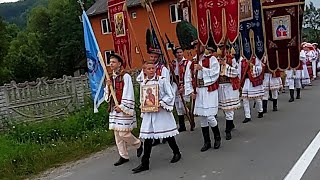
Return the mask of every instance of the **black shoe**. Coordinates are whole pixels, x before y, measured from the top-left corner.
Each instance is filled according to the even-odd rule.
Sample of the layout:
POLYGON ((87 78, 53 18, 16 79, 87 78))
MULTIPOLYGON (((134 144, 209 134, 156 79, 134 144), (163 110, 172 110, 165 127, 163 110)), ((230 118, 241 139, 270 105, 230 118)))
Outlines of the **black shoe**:
POLYGON ((277 99, 274 99, 273 102, 273 111, 278 111, 277 104, 278 100, 277 102, 277 99))
POLYGON ((263 100, 263 113, 267 113, 268 100, 263 100))
POLYGON ((179 132, 183 132, 186 131, 186 127, 179 127, 178 130, 179 132))
POLYGON ((297 94, 296 99, 301 99, 300 94, 300 90, 302 89, 298 88, 297 89, 297 94))
POLYGON ((153 144, 152 142, 152 146, 156 146, 160 144, 160 139, 154 139, 153 144))
POLYGON ((148 165, 140 164, 139 166, 133 169, 132 170, 134 174, 149 170, 149 166, 148 165))
POLYGON ((243 121, 243 123, 247 123, 252 120, 251 119, 251 118, 245 118, 243 121))
POLYGON ((201 147, 201 152, 204 152, 211 148, 211 142, 209 143, 208 141, 206 144, 205 142, 202 148, 201 147))
POLYGON ((211 128, 214 134, 214 138, 215 140, 214 145, 214 149, 219 149, 221 144, 221 137, 218 125, 216 126, 211 128))
POLYGON ((290 97, 289 102, 293 102, 294 100, 294 90, 292 89, 288 90, 290 91, 290 97))
POLYGON ((122 157, 120 157, 120 158, 115 164, 114 162, 114 166, 118 166, 123 164, 129 161, 129 159, 126 159, 122 157))
POLYGON ((263 118, 263 112, 258 112, 258 118, 263 118))
POLYGON ((137 150, 137 157, 141 157, 141 156, 143 152, 143 142, 141 142, 141 144, 139 148, 137 150))
POLYGON ((231 140, 232 138, 231 132, 226 132, 226 140, 231 140))
POLYGON ((179 154, 174 154, 173 158, 171 159, 170 163, 174 163, 178 162, 181 158, 181 153, 177 153, 179 154))

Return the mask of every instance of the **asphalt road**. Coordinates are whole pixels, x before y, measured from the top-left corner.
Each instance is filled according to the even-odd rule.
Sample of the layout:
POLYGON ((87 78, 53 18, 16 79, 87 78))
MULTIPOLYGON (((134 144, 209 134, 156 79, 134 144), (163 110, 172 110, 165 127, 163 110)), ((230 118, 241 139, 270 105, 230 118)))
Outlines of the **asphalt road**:
MULTIPOLYGON (((223 139, 221 148, 217 150, 211 149, 203 153, 199 151, 203 143, 200 126, 193 132, 184 132, 177 136, 177 141, 183 156, 181 161, 175 164, 169 164, 172 154, 167 144, 160 145, 153 148, 151 159, 150 170, 139 174, 132 174, 131 169, 139 165, 140 161, 135 155, 135 150, 130 151, 131 158, 130 162, 118 167, 114 167, 113 164, 119 157, 117 152, 114 147, 90 158, 71 166, 63 167, 48 174, 41 179, 70 180, 177 180, 203 180, 207 179, 222 180, 281 180, 286 176, 308 146, 318 133, 320 129, 320 80, 317 80, 312 87, 307 87, 302 92, 302 99, 289 103, 289 92, 280 95, 279 100, 279 112, 270 112, 272 104, 269 100, 269 111, 263 119, 256 118, 257 112, 252 109, 252 122, 245 124, 240 123, 244 118, 243 110, 241 109, 236 112, 235 119, 236 128, 233 132, 233 138, 230 142, 223 139)), ((306 170, 302 178, 304 180, 320 180, 320 152, 318 152, 306 170)), ((223 114, 219 112, 218 117, 220 128, 223 136, 224 122, 223 114)))

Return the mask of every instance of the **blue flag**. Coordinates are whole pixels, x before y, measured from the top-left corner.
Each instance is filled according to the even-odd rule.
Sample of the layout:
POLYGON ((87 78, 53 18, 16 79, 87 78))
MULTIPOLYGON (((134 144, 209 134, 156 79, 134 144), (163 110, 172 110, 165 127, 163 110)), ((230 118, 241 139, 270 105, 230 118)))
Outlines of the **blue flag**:
POLYGON ((101 53, 96 39, 94 33, 87 15, 86 14, 84 10, 83 12, 82 19, 83 21, 84 37, 86 53, 89 77, 91 92, 94 105, 94 113, 98 112, 98 109, 100 105, 104 100, 104 85, 105 73, 104 73, 102 65, 100 64, 99 57, 101 57, 101 53))

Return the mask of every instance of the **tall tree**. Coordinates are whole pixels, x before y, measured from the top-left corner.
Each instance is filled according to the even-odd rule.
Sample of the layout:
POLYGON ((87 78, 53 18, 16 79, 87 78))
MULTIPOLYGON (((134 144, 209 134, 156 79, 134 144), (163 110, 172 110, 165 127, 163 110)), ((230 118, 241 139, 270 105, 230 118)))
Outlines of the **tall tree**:
POLYGON ((311 42, 315 42, 320 43, 320 8, 316 8, 312 2, 311 1, 309 5, 306 5, 306 8, 304 14, 304 21, 303 25, 304 29, 303 34, 305 40, 311 42))

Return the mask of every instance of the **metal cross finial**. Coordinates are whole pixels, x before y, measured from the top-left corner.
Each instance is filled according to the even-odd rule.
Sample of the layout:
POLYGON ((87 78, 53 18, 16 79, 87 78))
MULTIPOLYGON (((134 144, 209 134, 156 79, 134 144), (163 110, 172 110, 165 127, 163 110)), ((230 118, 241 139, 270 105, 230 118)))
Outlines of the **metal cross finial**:
POLYGON ((81 7, 82 10, 84 10, 84 2, 81 1, 83 0, 79 0, 77 1, 81 7))

